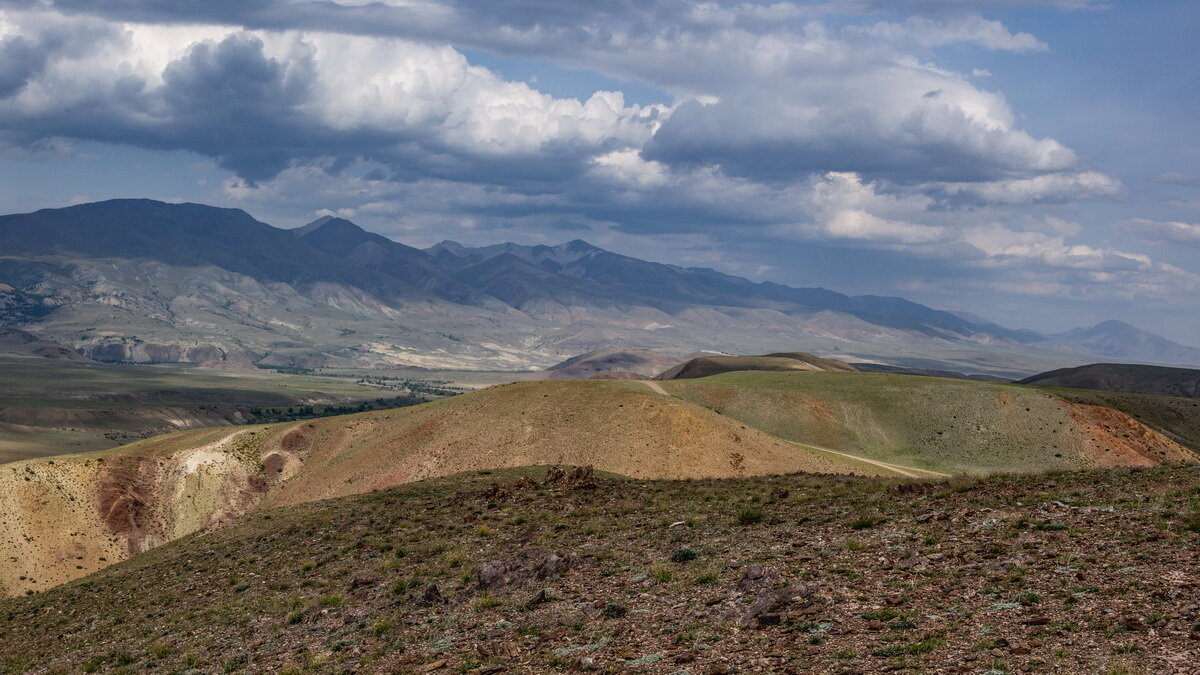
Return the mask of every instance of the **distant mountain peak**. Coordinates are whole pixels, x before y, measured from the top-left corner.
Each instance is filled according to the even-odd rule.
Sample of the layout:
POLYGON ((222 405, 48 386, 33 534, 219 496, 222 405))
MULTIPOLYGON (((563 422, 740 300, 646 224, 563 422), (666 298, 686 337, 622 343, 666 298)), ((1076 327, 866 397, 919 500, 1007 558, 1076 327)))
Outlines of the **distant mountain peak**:
POLYGON ((1090 327, 1081 327, 1051 336, 1055 340, 1065 343, 1079 345, 1104 356, 1168 364, 1200 364, 1200 349, 1175 342, 1169 339, 1118 320, 1107 320, 1090 327))
POLYGON ((597 247, 582 239, 575 239, 555 247, 571 251, 590 250, 603 251, 604 249, 597 247))
POLYGON ((366 230, 354 223, 346 219, 330 215, 325 215, 303 226, 302 226, 291 231, 298 237, 303 237, 309 234, 319 231, 338 231, 343 232, 369 234, 366 230))
POLYGON ((1114 330, 1145 332, 1128 323, 1119 320, 1111 319, 1099 323, 1086 330, 1098 331, 1103 330, 1107 331, 1114 330))

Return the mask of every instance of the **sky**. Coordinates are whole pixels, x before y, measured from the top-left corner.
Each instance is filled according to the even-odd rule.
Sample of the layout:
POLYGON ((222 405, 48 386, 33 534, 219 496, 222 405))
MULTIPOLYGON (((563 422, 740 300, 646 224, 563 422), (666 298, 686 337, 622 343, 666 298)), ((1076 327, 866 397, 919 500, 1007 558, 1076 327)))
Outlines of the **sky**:
POLYGON ((577 239, 641 258, 856 294, 898 295, 946 309, 972 312, 1008 326, 1055 332, 1116 317, 1188 344, 1200 344, 1200 57, 1200 4, 1190 0, 828 0, 738 3, 657 0, 0 0, 0 212, 10 213, 118 197, 145 197, 238 207, 275 226, 294 227, 331 212, 412 246, 440 241, 554 243, 577 239))

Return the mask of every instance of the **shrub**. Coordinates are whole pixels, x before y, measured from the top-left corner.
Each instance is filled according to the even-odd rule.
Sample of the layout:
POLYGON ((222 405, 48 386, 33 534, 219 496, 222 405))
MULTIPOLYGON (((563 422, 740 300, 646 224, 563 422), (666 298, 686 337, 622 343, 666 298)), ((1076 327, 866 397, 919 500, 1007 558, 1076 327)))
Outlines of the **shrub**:
POLYGON ((602 610, 602 615, 607 618, 619 618, 624 617, 628 612, 628 610, 622 603, 611 601, 606 603, 602 610))
POLYGON ((884 522, 883 519, 870 515, 862 515, 849 522, 849 527, 854 530, 863 530, 872 528, 884 522))
POLYGON ((682 563, 692 561, 697 559, 699 555, 697 551, 689 547, 686 547, 675 550, 670 556, 671 562, 682 563))
POLYGON ((744 526, 759 524, 765 520, 765 515, 761 508, 755 507, 748 507, 739 511, 737 518, 737 524, 744 526))

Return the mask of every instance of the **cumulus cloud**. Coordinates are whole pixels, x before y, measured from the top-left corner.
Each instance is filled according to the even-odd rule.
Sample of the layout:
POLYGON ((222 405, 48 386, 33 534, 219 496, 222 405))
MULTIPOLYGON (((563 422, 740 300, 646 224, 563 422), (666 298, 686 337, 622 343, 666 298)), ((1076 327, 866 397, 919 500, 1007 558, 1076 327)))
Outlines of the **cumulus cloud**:
POLYGON ((809 236, 819 236, 868 242, 878 245, 902 245, 925 244, 943 241, 947 238, 946 228, 911 222, 905 219, 922 214, 929 206, 931 200, 918 196, 902 197, 877 193, 874 185, 866 184, 858 174, 843 172, 829 172, 813 180, 804 201, 813 219, 812 223, 798 226, 797 230, 809 236))
MULTIPOLYGON (((311 210, 388 221, 393 232, 523 227, 535 238, 587 227, 611 236, 700 237, 712 242, 814 242, 1023 277, 1029 286, 1132 284, 1137 275, 1158 279, 1156 288, 1189 283, 1187 276, 1137 254, 1073 242, 1081 226, 1035 210, 1040 206, 1121 195, 1124 186, 1054 139, 1025 132, 1002 94, 979 86, 971 77, 936 65, 937 49, 950 45, 1040 55, 1046 43, 977 14, 980 3, 850 1, 722 4, 681 0, 558 2, 547 0, 216 0, 182 3, 159 0, 0 0, 0 61, 0 147, 29 154, 83 140, 199 153, 234 174, 222 186, 225 197, 246 204, 300 204, 311 210), (536 56, 656 88, 674 98, 669 105, 636 105, 618 91, 599 91, 579 99, 551 95, 471 62, 464 47, 510 56, 536 56)), ((1086 0, 1030 2, 1067 8, 1090 5, 1086 0)))
MULTIPOLYGON (((598 92, 586 101, 557 99, 473 65, 453 47, 424 45, 397 39, 364 39, 324 33, 255 33, 213 26, 194 29, 133 25, 95 37, 92 50, 46 50, 41 74, 0 99, 0 119, 13 136, 31 143, 51 137, 121 142, 156 149, 187 149, 206 155, 250 182, 272 177, 292 163, 332 157, 342 164, 361 158, 379 159, 399 173, 415 166, 423 173, 462 175, 486 171, 498 161, 524 160, 507 172, 514 177, 562 176, 577 173, 591 152, 641 143, 652 134, 665 107, 626 105, 620 92, 598 92)), ((12 23, 15 29, 41 37, 36 25, 12 23)))

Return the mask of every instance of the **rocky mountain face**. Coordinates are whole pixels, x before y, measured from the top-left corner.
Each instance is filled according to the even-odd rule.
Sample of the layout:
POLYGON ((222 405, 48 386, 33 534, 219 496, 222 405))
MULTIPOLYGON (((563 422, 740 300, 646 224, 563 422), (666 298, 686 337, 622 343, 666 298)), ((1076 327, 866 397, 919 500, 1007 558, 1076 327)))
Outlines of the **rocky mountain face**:
POLYGON ((1115 343, 1086 335, 1045 337, 892 297, 848 296, 824 289, 755 282, 711 270, 655 263, 606 251, 579 240, 556 246, 498 245, 472 248, 446 241, 423 251, 368 232, 345 219, 325 217, 295 231, 271 227, 240 210, 142 200, 116 200, 0 217, 0 322, 61 342, 93 359, 111 361, 229 361, 275 365, 340 367, 385 365, 504 369, 543 368, 574 355, 599 349, 644 348, 683 354, 706 349, 741 354, 802 349, 826 355, 907 366, 1019 375, 1105 357, 1200 364, 1195 350, 1159 339, 1115 343))

